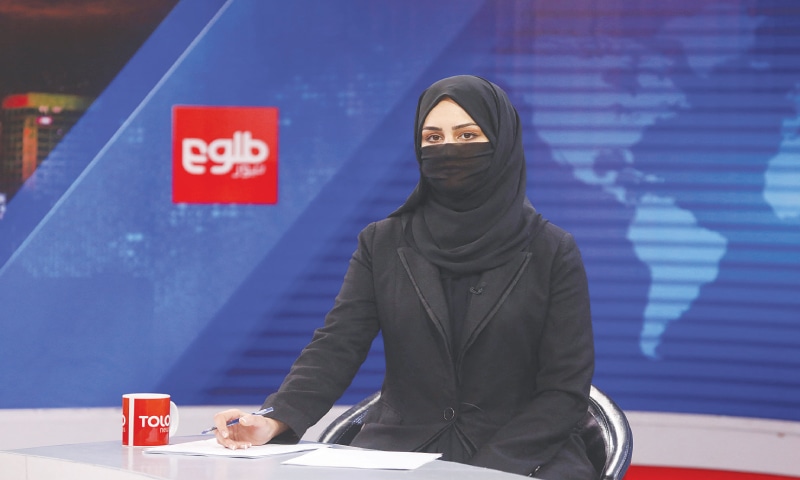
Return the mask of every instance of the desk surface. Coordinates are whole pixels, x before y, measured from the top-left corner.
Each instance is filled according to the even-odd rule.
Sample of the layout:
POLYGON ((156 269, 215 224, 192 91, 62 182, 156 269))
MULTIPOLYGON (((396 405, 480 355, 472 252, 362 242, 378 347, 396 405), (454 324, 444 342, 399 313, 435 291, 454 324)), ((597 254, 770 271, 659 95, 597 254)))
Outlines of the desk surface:
MULTIPOLYGON (((254 459, 173 455, 145 455, 140 447, 126 447, 117 442, 92 443, 41 447, 0 452, 0 470, 11 478, 25 480, 80 479, 125 480, 158 479, 185 480, 260 479, 303 480, 322 478, 333 480, 391 480, 395 479, 414 480, 440 480, 456 478, 460 480, 511 480, 522 478, 513 474, 449 462, 434 461, 412 471, 368 470, 347 468, 308 467, 281 465, 282 461, 300 454, 288 454, 254 459)), ((182 437, 173 440, 179 442, 199 439, 196 437, 182 437)))

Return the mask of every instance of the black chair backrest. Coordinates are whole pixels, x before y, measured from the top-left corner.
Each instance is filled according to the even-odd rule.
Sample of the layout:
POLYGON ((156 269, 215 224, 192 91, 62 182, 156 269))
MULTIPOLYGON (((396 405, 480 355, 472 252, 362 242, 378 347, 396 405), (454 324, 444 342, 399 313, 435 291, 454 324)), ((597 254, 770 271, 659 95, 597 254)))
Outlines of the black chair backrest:
POLYGON ((325 428, 318 440, 320 443, 328 443, 344 445, 349 445, 353 439, 363 426, 363 421, 370 407, 377 403, 380 397, 380 392, 376 392, 344 412, 325 428))
POLYGON ((596 387, 591 386, 588 414, 585 418, 582 433, 582 437, 587 447, 587 452, 591 461, 600 474, 602 480, 621 480, 630 465, 633 448, 633 438, 631 428, 623 410, 607 395, 596 387))

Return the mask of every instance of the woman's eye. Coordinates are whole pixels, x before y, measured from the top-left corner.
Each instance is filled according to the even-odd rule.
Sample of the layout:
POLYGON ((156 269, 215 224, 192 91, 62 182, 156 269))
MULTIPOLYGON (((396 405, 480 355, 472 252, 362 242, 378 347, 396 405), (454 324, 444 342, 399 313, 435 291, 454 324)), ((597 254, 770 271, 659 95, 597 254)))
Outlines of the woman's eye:
POLYGON ((431 134, 426 137, 425 140, 430 143, 434 143, 439 141, 441 140, 441 136, 437 134, 431 134))
POLYGON ((467 140, 471 140, 477 138, 479 135, 477 133, 471 132, 465 132, 460 136, 464 139, 467 140))

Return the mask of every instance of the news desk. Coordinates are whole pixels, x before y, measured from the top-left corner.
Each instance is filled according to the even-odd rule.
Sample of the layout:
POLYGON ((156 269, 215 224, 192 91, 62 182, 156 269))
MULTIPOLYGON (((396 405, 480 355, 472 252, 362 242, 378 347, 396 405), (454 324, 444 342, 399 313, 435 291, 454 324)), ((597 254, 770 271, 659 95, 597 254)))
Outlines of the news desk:
MULTIPOLYGON (((437 460, 410 471, 372 470, 349 468, 334 468, 281 465, 283 461, 301 453, 255 458, 234 458, 144 454, 141 447, 124 447, 118 441, 39 447, 4 451, 0 451, 0 478, 12 480, 56 480, 69 479, 92 480, 131 480, 154 479, 187 480, 227 480, 231 479, 310 480, 316 479, 347 480, 512 480, 526 477, 493 470, 437 460)), ((177 437, 173 442, 197 440, 199 437, 177 437)), ((332 448, 351 448, 336 446, 332 448)))

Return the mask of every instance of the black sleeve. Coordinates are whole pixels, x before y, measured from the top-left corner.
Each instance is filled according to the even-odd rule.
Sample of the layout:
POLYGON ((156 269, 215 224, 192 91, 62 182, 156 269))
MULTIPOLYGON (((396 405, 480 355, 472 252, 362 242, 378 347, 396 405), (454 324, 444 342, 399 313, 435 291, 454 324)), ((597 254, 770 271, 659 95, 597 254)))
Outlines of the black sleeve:
POLYGON ((278 442, 299 441, 307 429, 325 415, 348 387, 365 359, 379 328, 375 303, 370 245, 374 235, 375 227, 372 223, 360 233, 357 248, 352 257, 340 291, 335 300, 333 309, 326 316, 324 326, 316 330, 311 341, 303 350, 277 392, 267 397, 263 405, 273 407, 274 411, 266 416, 285 422, 292 429, 274 440, 278 442))

